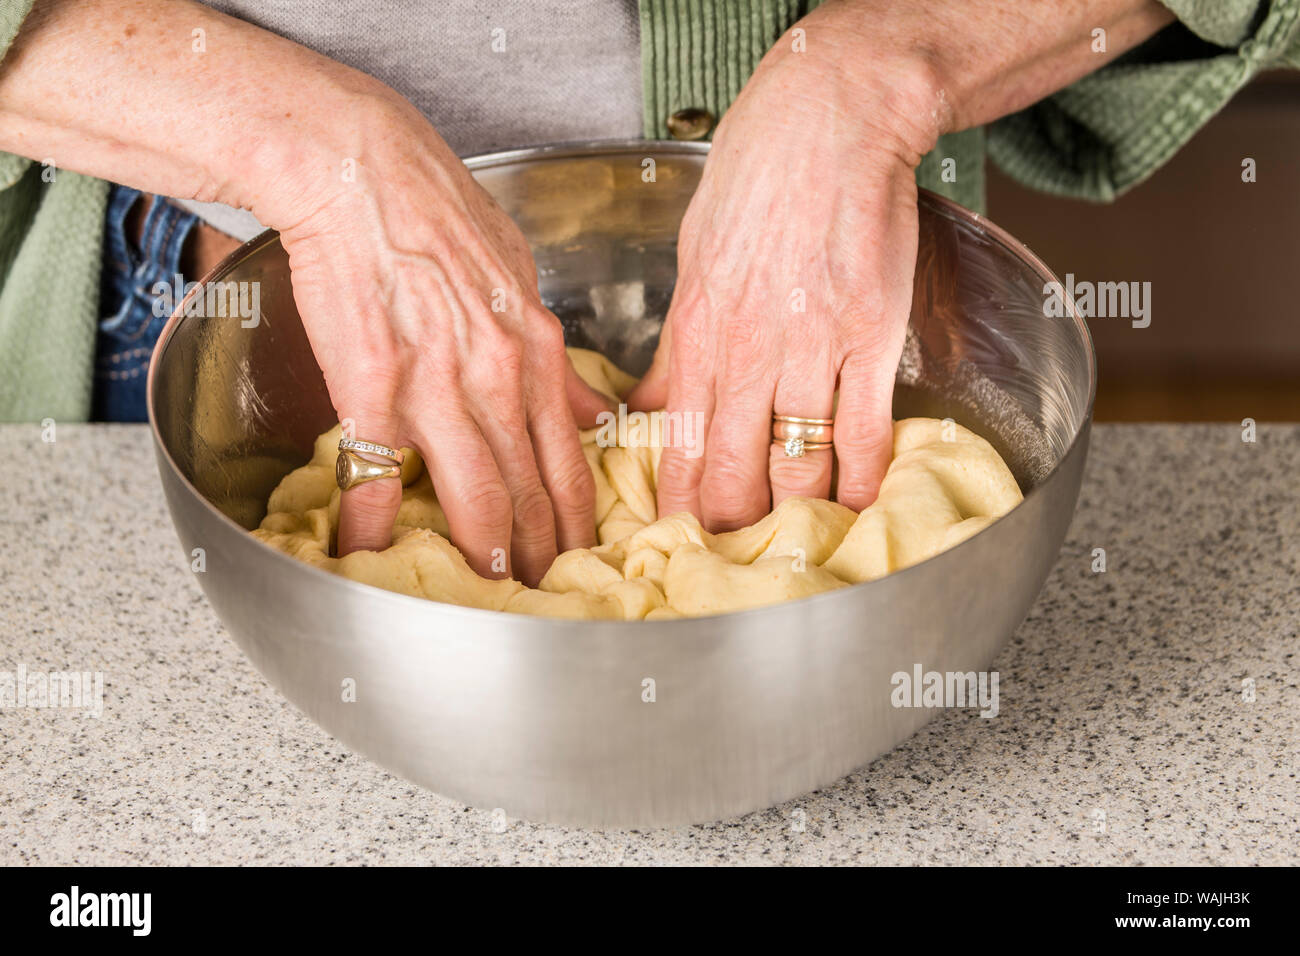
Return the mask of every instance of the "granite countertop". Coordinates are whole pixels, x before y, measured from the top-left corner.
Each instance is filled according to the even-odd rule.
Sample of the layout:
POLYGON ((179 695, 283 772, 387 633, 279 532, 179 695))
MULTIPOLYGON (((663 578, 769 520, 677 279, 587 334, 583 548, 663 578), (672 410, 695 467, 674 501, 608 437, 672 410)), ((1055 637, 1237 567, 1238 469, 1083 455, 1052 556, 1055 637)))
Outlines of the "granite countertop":
POLYGON ((66 708, 0 707, 0 864, 479 863, 917 863, 1294 864, 1300 849, 1300 698, 1296 652, 1300 613, 1300 425, 1260 425, 1256 443, 1243 443, 1239 424, 1096 426, 1078 511, 1056 566, 1031 613, 993 665, 1001 674, 1001 713, 991 721, 965 710, 947 712, 897 749, 839 783, 783 806, 715 825, 652 831, 584 831, 511 820, 502 833, 489 812, 466 808, 394 777, 324 734, 274 691, 229 640, 190 572, 168 519, 145 426, 61 425, 50 445, 35 425, 0 426, 0 450, 10 462, 35 463, 43 482, 7 482, 0 491, 1 670, 103 672, 103 715, 97 719, 66 708), (1094 548, 1105 548, 1106 572, 1092 572, 1094 548))

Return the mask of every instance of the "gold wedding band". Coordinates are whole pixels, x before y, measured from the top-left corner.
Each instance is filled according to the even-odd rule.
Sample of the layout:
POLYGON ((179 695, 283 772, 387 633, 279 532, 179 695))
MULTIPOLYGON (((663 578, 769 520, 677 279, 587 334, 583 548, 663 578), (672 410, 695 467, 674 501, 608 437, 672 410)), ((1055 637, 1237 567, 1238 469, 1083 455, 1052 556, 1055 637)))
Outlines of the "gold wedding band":
POLYGON ((833 447, 833 420, 808 418, 793 416, 773 415, 772 443, 784 445, 786 457, 803 457, 806 452, 824 449, 833 447))

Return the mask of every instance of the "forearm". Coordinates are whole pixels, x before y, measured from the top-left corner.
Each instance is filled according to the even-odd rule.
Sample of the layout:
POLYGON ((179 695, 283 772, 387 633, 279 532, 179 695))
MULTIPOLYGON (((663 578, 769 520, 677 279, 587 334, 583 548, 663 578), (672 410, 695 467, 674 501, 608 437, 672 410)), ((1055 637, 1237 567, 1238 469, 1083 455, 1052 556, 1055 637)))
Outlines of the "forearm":
POLYGON ((799 23, 807 30, 806 53, 794 53, 790 43, 779 43, 768 56, 777 62, 826 55, 846 80, 897 113, 895 119, 919 154, 928 151, 941 134, 977 126, 1018 111, 1097 70, 1173 21, 1173 14, 1155 0, 953 0, 913 0, 903 4, 890 0, 831 0, 799 23), (1094 30, 1104 30, 1104 50, 1100 50, 1094 30))
POLYGON ((351 154, 349 137, 361 135, 369 102, 399 108, 394 94, 377 81, 280 37, 187 0, 39 0, 0 68, 0 149, 165 195, 245 206, 269 224, 288 226, 312 198, 340 177, 341 163, 351 154))

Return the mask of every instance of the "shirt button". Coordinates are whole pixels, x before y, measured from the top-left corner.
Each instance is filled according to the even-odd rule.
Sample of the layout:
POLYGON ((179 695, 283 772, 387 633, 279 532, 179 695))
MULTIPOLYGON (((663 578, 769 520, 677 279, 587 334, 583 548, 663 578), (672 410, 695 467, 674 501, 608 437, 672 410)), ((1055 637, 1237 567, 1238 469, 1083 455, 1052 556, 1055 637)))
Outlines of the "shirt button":
POLYGON ((693 141, 702 139, 709 134, 713 127, 715 122, 713 115, 703 108, 687 108, 674 112, 667 120, 667 127, 672 137, 677 140, 693 141))

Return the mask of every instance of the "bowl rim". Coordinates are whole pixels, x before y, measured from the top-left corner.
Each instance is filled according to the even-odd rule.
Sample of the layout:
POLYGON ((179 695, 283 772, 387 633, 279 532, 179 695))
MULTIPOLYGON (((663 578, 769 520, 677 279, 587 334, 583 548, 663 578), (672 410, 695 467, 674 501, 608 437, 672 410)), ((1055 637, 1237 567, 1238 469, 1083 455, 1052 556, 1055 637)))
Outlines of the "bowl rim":
MULTIPOLYGON (((1026 492, 1018 504, 967 539, 926 559, 870 581, 849 583, 844 587, 758 607, 666 620, 581 619, 552 617, 463 606, 392 591, 346 577, 301 561, 260 541, 213 504, 180 469, 160 431, 154 407, 155 379, 165 350, 185 317, 186 304, 248 256, 280 238, 277 231, 270 228, 242 243, 195 283, 177 304, 161 332, 150 361, 146 382, 146 403, 149 427, 155 446, 175 476, 213 518, 250 541, 257 548, 292 567, 336 582, 336 586, 408 604, 413 611, 428 613, 431 605, 440 613, 466 617, 466 623, 498 619, 503 615, 532 626, 591 627, 645 632, 650 627, 663 634, 667 629, 725 618, 758 617, 775 608, 837 599, 841 595, 899 579, 939 560, 950 560, 1051 485, 1089 430, 1093 416, 1097 385, 1096 353, 1090 332, 1073 301, 1065 300, 1067 314, 1083 344, 1087 361, 1088 391, 1087 404, 1070 441, 1046 476, 1026 492)), ((466 157, 462 160, 471 171, 505 166, 525 160, 598 156, 642 151, 707 156, 711 143, 637 139, 573 141, 496 151, 466 157)), ((918 187, 918 204, 925 201, 946 217, 976 228, 1029 266, 1044 281, 1061 282, 1046 264, 1023 243, 988 218, 928 189, 918 187)))

